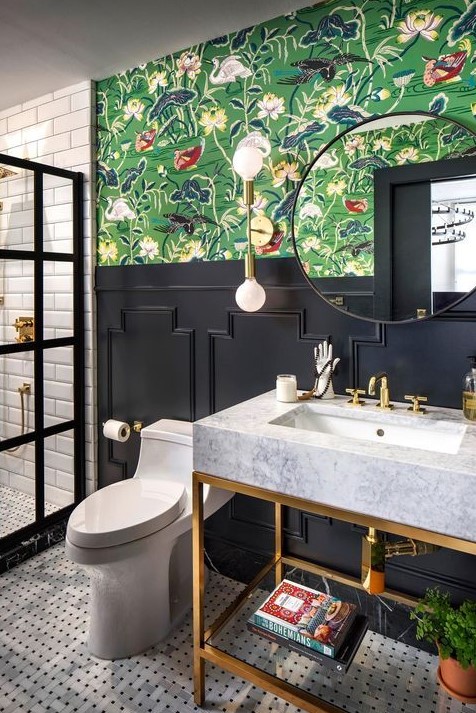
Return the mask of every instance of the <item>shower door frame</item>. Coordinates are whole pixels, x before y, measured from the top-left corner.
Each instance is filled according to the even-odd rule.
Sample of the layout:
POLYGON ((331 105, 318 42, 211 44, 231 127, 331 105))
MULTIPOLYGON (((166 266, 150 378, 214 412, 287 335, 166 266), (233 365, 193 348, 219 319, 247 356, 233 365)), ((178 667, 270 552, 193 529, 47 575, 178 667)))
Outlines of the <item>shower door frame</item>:
POLYGON ((0 539, 0 556, 8 552, 52 526, 66 520, 72 510, 85 496, 84 331, 83 196, 83 174, 6 155, 0 153, 0 163, 33 172, 34 184, 34 250, 0 248, 0 259, 34 261, 34 302, 35 338, 33 342, 0 344, 0 356, 22 352, 34 352, 34 431, 0 441, 0 452, 29 443, 35 443, 35 521, 1 538, 0 539), (73 347, 73 419, 44 428, 44 352, 52 347, 73 347), (72 430, 74 435, 74 484, 73 503, 58 510, 45 516, 45 487, 44 444, 46 438, 72 430), (44 262, 71 262, 73 266, 73 336, 44 339, 44 262), (69 179, 72 183, 72 232, 73 248, 71 253, 43 251, 43 195, 45 174, 69 179))

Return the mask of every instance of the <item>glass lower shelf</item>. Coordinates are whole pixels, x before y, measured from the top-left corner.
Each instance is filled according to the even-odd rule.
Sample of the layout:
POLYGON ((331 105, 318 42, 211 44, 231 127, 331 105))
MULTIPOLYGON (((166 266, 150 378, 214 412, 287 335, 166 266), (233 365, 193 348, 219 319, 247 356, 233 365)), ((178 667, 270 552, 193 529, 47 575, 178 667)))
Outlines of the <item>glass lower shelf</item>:
MULTIPOLYGON (((475 709, 448 696, 436 681, 438 657, 406 643, 391 638, 369 628, 346 674, 340 673, 305 656, 272 642, 248 630, 247 621, 274 587, 274 569, 236 610, 224 626, 207 640, 207 644, 321 699, 350 713, 381 713, 470 713, 475 709)), ((207 601, 207 619, 214 620, 237 596, 245 586, 213 572, 209 580, 210 591, 214 590, 215 596, 207 601), (216 590, 220 589, 220 597, 216 598, 216 590)), ((285 571, 286 578, 351 601, 362 599, 362 593, 355 589, 295 569, 285 571)), ((402 606, 392 602, 390 608, 398 611, 402 606)), ((409 626, 408 608, 404 613, 409 626)))

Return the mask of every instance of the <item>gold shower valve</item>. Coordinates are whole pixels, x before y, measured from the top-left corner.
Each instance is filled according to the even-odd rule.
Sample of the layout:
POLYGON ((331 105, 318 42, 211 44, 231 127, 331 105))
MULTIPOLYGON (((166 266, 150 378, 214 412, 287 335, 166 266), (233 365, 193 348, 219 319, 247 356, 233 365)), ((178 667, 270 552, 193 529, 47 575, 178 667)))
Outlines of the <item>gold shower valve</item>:
POLYGON ((32 327, 33 325, 33 319, 19 318, 18 317, 15 321, 14 325, 17 330, 22 329, 26 327, 32 327))
POLYGON ((34 341, 35 336, 34 331, 35 322, 34 317, 29 317, 21 316, 16 319, 13 325, 18 333, 18 336, 16 337, 16 341, 22 343, 34 341))

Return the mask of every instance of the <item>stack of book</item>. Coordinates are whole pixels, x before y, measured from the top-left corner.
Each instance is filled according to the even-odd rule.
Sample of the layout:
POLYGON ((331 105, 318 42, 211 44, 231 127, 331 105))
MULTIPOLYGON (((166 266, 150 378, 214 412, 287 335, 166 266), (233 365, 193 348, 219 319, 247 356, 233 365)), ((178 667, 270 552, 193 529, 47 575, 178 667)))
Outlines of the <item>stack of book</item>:
POLYGON ((256 612, 252 615, 247 624, 249 630, 334 669, 344 673, 349 667, 367 629, 367 618, 359 614, 355 605, 294 582, 284 579, 275 589, 256 612))

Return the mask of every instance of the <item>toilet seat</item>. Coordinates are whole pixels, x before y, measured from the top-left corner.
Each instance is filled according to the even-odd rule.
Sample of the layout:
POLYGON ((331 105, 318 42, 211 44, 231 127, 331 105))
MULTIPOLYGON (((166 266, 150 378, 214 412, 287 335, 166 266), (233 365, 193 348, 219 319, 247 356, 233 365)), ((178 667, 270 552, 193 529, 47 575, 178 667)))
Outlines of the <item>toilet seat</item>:
POLYGON ((78 505, 70 516, 67 529, 67 538, 73 545, 86 548, 104 548, 123 544, 145 537, 166 527, 179 517, 185 507, 187 500, 187 491, 183 484, 172 481, 141 478, 132 478, 108 486, 93 493, 78 505))

